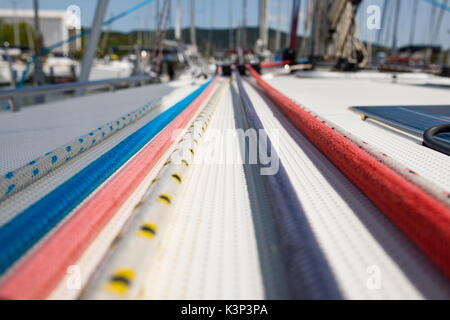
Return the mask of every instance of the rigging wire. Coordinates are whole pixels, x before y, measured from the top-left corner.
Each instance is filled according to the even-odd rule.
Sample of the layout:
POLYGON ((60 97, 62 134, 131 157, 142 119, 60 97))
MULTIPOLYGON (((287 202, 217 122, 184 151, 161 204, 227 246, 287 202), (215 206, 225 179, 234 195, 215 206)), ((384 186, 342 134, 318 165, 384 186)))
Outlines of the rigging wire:
POLYGON ((439 2, 435 0, 422 0, 434 6, 446 11, 450 11, 450 6, 447 5, 447 3, 445 4, 439 2))

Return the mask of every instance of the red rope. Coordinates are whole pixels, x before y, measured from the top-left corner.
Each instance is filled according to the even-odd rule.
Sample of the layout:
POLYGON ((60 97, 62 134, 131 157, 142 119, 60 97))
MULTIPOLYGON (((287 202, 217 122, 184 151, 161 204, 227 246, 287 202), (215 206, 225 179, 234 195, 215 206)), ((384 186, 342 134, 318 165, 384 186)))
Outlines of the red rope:
POLYGON ((317 119, 303 108, 264 81, 254 69, 248 66, 250 72, 260 86, 273 101, 288 117, 314 144, 317 148, 363 192, 372 200, 374 204, 390 218, 450 279, 450 209, 364 151, 340 134, 317 119))
POLYGON ((275 61, 261 62, 260 64, 261 68, 266 68, 278 66, 289 65, 290 63, 290 61, 288 60, 284 60, 282 61, 275 61))

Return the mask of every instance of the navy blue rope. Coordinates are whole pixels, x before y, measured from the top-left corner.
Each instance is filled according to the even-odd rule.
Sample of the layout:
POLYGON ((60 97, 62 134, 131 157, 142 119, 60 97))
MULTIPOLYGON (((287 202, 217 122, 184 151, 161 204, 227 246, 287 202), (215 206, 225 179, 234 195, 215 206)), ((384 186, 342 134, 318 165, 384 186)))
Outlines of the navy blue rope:
POLYGON ((159 132, 187 107, 194 99, 198 97, 213 80, 213 78, 185 98, 129 136, 68 180, 22 212, 0 228, 0 274, 4 273, 17 259, 39 240, 102 183, 121 166, 135 154, 159 132))
MULTIPOLYGON (((289 289, 293 299, 342 299, 338 286, 330 269, 328 263, 317 242, 294 189, 283 165, 280 161, 279 170, 275 175, 262 175, 261 180, 268 196, 278 239, 280 244, 280 250, 287 275, 289 289)), ((258 116, 243 86, 239 73, 235 71, 237 82, 245 113, 250 126, 257 130, 264 130, 264 126, 258 116)), ((278 157, 276 151, 268 137, 267 148, 272 158, 278 157)), ((271 164, 264 165, 260 163, 260 167, 267 167, 271 164)), ((259 131, 257 135, 259 140, 259 131)))

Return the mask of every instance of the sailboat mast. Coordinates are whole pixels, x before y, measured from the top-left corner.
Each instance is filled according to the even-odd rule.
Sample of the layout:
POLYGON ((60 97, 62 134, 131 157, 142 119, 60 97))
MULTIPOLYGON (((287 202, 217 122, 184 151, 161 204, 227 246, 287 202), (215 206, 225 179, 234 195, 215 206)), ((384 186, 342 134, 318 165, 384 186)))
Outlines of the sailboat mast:
POLYGON ((401 0, 397 0, 396 5, 396 10, 394 24, 393 38, 392 47, 394 54, 397 54, 397 39, 398 27, 400 11, 401 4, 401 0))
POLYGON ((321 24, 320 20, 321 8, 321 3, 323 3, 319 0, 314 0, 313 5, 312 21, 311 32, 310 36, 311 38, 310 57, 313 58, 318 56, 319 49, 320 30, 321 30, 320 26, 321 24))
POLYGON ((229 42, 228 46, 230 50, 232 50, 234 46, 233 43, 233 20, 232 16, 233 6, 233 0, 230 0, 228 1, 229 5, 229 42))
POLYGON ((383 6, 383 10, 381 18, 381 29, 378 30, 377 35, 377 41, 376 41, 378 45, 381 45, 380 41, 381 39, 382 31, 385 30, 385 24, 387 12, 388 5, 387 0, 384 0, 383 6))
MULTIPOLYGON (((434 31, 433 36, 434 34, 433 44, 436 42, 439 35, 439 32, 441 28, 443 18, 445 11, 441 8, 439 12, 439 16, 436 22, 435 30, 434 31)), ((443 5, 445 7, 447 7, 448 3, 448 0, 444 0, 443 5)))
POLYGON ((418 4, 419 0, 412 0, 414 1, 413 6, 412 19, 410 31, 410 39, 409 41, 410 45, 413 45, 415 36, 416 22, 417 18, 418 4))
POLYGON ((430 42, 430 47, 426 50, 425 59, 425 60, 428 65, 431 63, 432 53, 432 48, 431 48, 434 42, 434 33, 433 35, 434 30, 433 26, 435 25, 436 5, 435 7, 433 4, 430 17, 430 22, 429 26, 430 38, 429 36, 430 42))
POLYGON ((35 41, 35 55, 36 57, 34 61, 34 80, 36 85, 40 85, 44 84, 44 75, 42 69, 42 63, 41 50, 43 42, 42 39, 42 35, 40 30, 39 15, 38 16, 39 9, 38 0, 33 0, 34 10, 34 19, 35 41))
POLYGON ((293 0, 293 2, 291 20, 290 35, 289 33, 290 41, 289 46, 292 51, 295 52, 297 47, 297 33, 299 17, 301 2, 300 0, 293 0))
POLYGON ((161 1, 157 0, 155 2, 155 8, 156 6, 155 11, 156 9, 155 16, 155 30, 159 28, 159 16, 160 12, 159 14, 160 8, 160 2, 161 1))
POLYGON ((191 45, 194 47, 196 47, 196 39, 195 20, 195 0, 191 0, 190 13, 190 35, 191 45))
POLYGON ((239 20, 238 21, 236 29, 236 43, 235 48, 238 49, 242 45, 241 41, 242 33, 242 20, 237 19, 239 20))
POLYGON ((137 37, 138 47, 141 48, 142 48, 143 42, 142 25, 141 15, 139 11, 137 15, 138 25, 137 37))
POLYGON ((277 5, 278 3, 277 10, 278 8, 277 17, 277 22, 275 42, 275 51, 279 50, 280 49, 281 41, 281 21, 282 5, 283 1, 282 0, 278 0, 277 5))
POLYGON ((176 15, 176 19, 175 34, 175 38, 177 41, 181 41, 181 0, 178 0, 177 2, 176 15))
POLYGON ((384 27, 384 32, 383 36, 384 36, 382 44, 386 47, 386 51, 388 49, 391 35, 392 27, 394 24, 392 20, 393 19, 396 17, 393 17, 394 10, 391 9, 392 5, 395 5, 391 2, 387 2, 385 6, 389 6, 387 12, 386 23, 384 24, 385 28, 384 27))
POLYGON ((210 27, 208 35, 207 52, 207 54, 211 56, 212 54, 213 49, 212 48, 212 38, 214 19, 214 0, 210 0, 211 7, 210 8, 211 12, 210 13, 210 27))
POLYGON ((13 22, 14 34, 14 44, 15 46, 19 46, 20 44, 20 39, 19 22, 19 18, 17 14, 17 0, 13 0, 13 4, 14 18, 13 22))
POLYGON ((433 4, 431 12, 429 28, 430 36, 430 40, 432 41, 434 37, 433 31, 434 31, 433 25, 434 26, 435 24, 436 8, 433 4))
POLYGON ((259 3, 259 37, 262 41, 263 45, 263 50, 266 50, 268 45, 268 0, 260 0, 259 3))
POLYGON ((247 20, 246 22, 247 16, 247 0, 243 0, 243 15, 242 34, 242 44, 241 46, 244 50, 247 46, 247 20))
MULTIPOLYGON (((434 34, 433 45, 438 39, 438 38, 440 31, 444 14, 445 13, 443 9, 441 7, 439 14, 438 20, 437 20, 434 34)), ((440 64, 443 65, 444 61, 444 50, 441 50, 440 57, 440 64)), ((443 2, 443 6, 446 7, 447 7, 448 3, 448 0, 446 0, 443 2)))
POLYGON ((312 17, 312 13, 311 2, 310 0, 306 0, 305 17, 304 25, 304 29, 300 49, 299 56, 303 58, 306 47, 308 37, 307 34, 309 29, 310 21, 312 17))

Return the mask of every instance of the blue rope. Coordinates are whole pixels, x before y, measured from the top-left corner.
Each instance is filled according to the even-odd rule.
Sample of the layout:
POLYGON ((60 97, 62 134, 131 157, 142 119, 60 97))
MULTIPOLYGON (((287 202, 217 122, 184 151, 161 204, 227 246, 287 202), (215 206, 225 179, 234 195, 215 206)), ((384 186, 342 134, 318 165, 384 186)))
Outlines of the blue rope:
MULTIPOLYGON (((77 39, 77 38, 81 38, 90 33, 92 29, 88 29, 72 36, 65 40, 60 41, 48 47, 44 48, 40 50, 40 54, 43 55, 57 48, 62 46, 67 43, 69 43, 77 39)), ((145 0, 140 3, 111 18, 103 22, 102 26, 106 26, 128 15, 146 5, 153 0, 145 0)), ((35 61, 36 57, 34 54, 28 61, 26 67, 18 84, 16 88, 21 88, 23 85, 29 72, 31 65, 35 61)))
MULTIPOLYGON (((268 196, 278 239, 280 244, 280 250, 288 280, 288 285, 292 298, 297 299, 341 299, 341 294, 327 261, 320 248, 311 229, 295 190, 281 161, 278 172, 273 175, 261 175, 262 184, 268 196)), ((259 140, 259 130, 264 130, 264 127, 256 112, 254 107, 245 90, 238 72, 234 70, 245 113, 251 127, 257 130, 259 140)), ((278 158, 276 151, 268 137, 267 148, 272 158, 278 158)), ((270 163, 266 165, 261 164, 261 167, 269 167, 270 163)))
POLYGON ((432 5, 440 8, 447 11, 450 11, 450 6, 447 6, 435 0, 422 0, 432 5))
POLYGON ((78 173, 22 212, 0 228, 0 274, 4 273, 16 260, 37 242, 72 210, 112 174, 136 153, 190 104, 195 99, 200 95, 211 82, 213 78, 182 100, 161 114, 94 161, 78 173))

